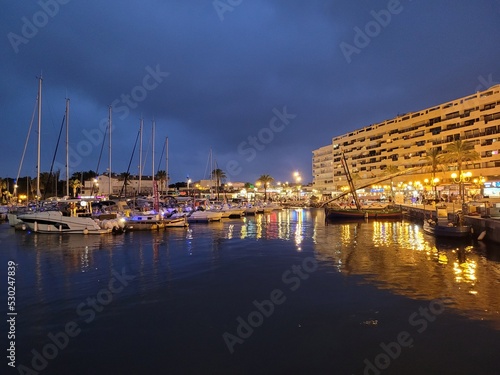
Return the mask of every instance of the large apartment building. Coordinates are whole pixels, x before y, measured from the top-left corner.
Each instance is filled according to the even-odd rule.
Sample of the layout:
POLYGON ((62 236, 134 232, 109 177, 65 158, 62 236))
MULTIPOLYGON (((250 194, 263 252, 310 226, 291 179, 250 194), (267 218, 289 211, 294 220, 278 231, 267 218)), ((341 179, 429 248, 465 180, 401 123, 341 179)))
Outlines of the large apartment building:
MULTIPOLYGON (((401 171, 409 168, 426 166, 426 151, 433 148, 443 150, 452 142, 459 139, 472 142, 481 159, 465 164, 466 171, 471 172, 471 177, 466 182, 471 185, 475 179, 485 183, 481 187, 483 194, 500 196, 500 85, 495 85, 487 90, 426 109, 401 115, 333 138, 331 144, 314 150, 312 161, 313 182, 315 189, 325 196, 342 190, 347 184, 340 157, 344 152, 350 172, 367 183, 387 173, 383 171, 389 166, 397 167, 401 171)), ((428 168, 422 168, 413 173, 398 177, 394 182, 403 183, 430 180, 431 174, 428 168)), ((448 165, 436 175, 440 179, 439 188, 452 190, 456 183, 451 176, 456 166, 448 165)))

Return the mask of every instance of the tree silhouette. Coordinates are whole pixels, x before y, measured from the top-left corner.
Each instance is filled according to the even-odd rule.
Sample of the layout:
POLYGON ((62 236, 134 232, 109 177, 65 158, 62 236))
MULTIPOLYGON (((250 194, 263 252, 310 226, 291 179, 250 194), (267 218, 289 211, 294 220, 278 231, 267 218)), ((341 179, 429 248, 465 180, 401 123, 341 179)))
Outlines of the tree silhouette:
POLYGON ((275 180, 269 175, 265 174, 263 174, 256 180, 262 183, 264 187, 264 191, 265 195, 264 199, 266 202, 267 198, 267 190, 268 184, 275 180))

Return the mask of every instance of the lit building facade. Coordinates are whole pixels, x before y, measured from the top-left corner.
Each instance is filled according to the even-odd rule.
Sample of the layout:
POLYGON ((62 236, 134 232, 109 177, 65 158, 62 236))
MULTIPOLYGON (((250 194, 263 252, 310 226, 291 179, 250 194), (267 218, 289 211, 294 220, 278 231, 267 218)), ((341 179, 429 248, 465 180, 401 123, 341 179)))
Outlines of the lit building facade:
POLYGON ((355 185, 367 184, 388 173, 387 167, 395 167, 402 171, 414 167, 424 167, 415 172, 396 177, 390 182, 400 187, 406 185, 418 186, 423 190, 431 188, 448 195, 458 192, 457 181, 450 176, 456 169, 456 165, 447 165, 437 171, 436 177, 440 180, 436 189, 432 184, 432 176, 426 160, 426 151, 435 148, 442 150, 456 140, 470 141, 480 156, 479 160, 465 163, 462 168, 470 174, 465 183, 468 193, 479 193, 500 198, 500 85, 495 85, 489 89, 433 107, 401 115, 333 138, 331 144, 313 151, 312 167, 314 187, 325 196, 344 190, 347 185, 345 173, 341 163, 342 151, 347 159, 348 167, 355 180, 360 178, 362 182, 355 181, 355 185))

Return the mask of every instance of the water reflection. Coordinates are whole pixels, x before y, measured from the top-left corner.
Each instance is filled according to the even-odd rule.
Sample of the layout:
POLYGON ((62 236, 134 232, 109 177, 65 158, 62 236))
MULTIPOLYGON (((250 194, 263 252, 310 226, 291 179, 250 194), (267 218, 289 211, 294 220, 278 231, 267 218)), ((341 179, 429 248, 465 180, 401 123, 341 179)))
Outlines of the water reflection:
POLYGON ((473 318, 493 320, 496 326, 500 330, 500 295, 497 290, 500 283, 500 264, 484 257, 481 252, 475 250, 474 244, 454 241, 438 241, 434 238, 423 233, 421 226, 410 222, 362 222, 330 225, 316 227, 316 241, 315 248, 320 259, 334 267, 340 272, 350 275, 363 275, 363 279, 378 286, 412 298, 436 299, 441 298, 450 301, 450 306, 473 318))
POLYGON ((500 330, 500 296, 498 289, 500 282, 500 256, 496 247, 477 243, 465 243, 453 241, 439 241, 423 232, 420 225, 403 221, 384 222, 374 221, 325 225, 323 210, 294 209, 280 211, 217 223, 192 225, 188 228, 172 228, 158 232, 133 232, 118 236, 105 236, 39 235, 28 233, 13 233, 4 240, 8 248, 15 248, 25 270, 23 274, 33 279, 34 297, 38 302, 47 302, 59 296, 53 285, 61 285, 65 296, 74 294, 76 284, 78 293, 84 293, 86 286, 90 294, 95 293, 97 281, 110 279, 113 269, 120 269, 125 266, 135 272, 141 293, 159 285, 168 285, 177 277, 184 277, 194 270, 193 264, 208 260, 199 271, 214 271, 222 266, 228 266, 226 254, 245 253, 245 245, 250 241, 262 242, 267 252, 273 252, 275 241, 285 242, 291 253, 302 251, 314 252, 318 260, 335 272, 347 275, 362 275, 362 279, 381 288, 416 299, 444 299, 451 301, 448 305, 471 317, 493 321, 500 330))

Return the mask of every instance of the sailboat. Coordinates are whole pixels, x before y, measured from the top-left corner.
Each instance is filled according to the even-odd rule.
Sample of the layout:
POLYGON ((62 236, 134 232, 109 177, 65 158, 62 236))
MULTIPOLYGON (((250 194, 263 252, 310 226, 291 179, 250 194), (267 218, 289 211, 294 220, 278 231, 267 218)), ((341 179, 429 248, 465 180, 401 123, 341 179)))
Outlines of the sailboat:
MULTIPOLYGON (((402 216, 402 212, 401 207, 388 205, 377 207, 362 207, 353 182, 347 163, 344 153, 341 154, 341 162, 344 169, 351 193, 355 204, 355 208, 347 207, 343 207, 339 205, 325 205, 325 217, 330 220, 356 220, 372 218, 379 219, 400 219, 402 216)), ((338 195, 337 199, 341 197, 338 195)))
MULTIPOLYGON (((68 211, 63 213, 58 207, 50 207, 49 209, 42 207, 39 201, 40 197, 40 172, 41 120, 42 77, 39 77, 38 94, 37 98, 38 102, 38 131, 37 186, 37 210, 17 215, 17 219, 21 221, 20 226, 24 229, 29 229, 34 232, 39 233, 68 233, 91 234, 99 234, 110 233, 112 229, 101 229, 95 220, 87 215, 77 215, 75 210, 68 211)), ((88 202, 82 201, 80 203, 81 207, 89 207, 88 202)), ((66 109, 66 116, 68 116, 69 107, 67 104, 66 109)))

